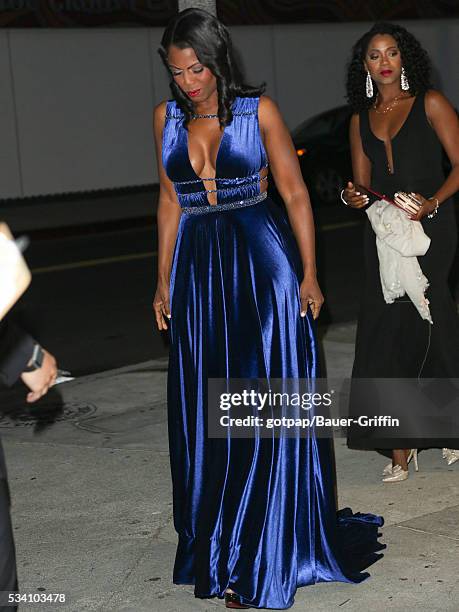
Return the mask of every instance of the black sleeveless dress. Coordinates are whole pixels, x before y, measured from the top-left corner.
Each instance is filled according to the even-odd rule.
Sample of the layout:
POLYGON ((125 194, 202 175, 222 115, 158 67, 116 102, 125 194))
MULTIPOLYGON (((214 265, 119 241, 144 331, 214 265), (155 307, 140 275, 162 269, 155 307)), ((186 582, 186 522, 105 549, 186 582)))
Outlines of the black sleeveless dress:
MULTIPOLYGON (((448 278, 456 255, 457 237, 454 203, 451 199, 441 204, 438 214, 431 219, 424 217, 421 222, 425 233, 432 239, 427 254, 417 259, 430 284, 425 296, 429 299, 433 325, 422 319, 412 302, 407 296, 398 299, 392 304, 385 304, 381 286, 375 234, 368 219, 364 231, 365 278, 358 322, 353 379, 388 378, 459 378, 459 320, 456 307, 448 285, 448 278)), ((393 174, 389 169, 385 144, 371 130, 368 110, 360 112, 360 131, 363 148, 371 163, 371 185, 377 191, 391 197, 398 191, 421 193, 425 197, 431 197, 445 180, 442 164, 442 146, 426 117, 423 94, 417 96, 405 122, 392 140, 393 174)), ((459 448, 459 432, 451 432, 453 439, 426 438, 424 431, 418 440, 386 438, 381 436, 381 429, 371 428, 351 427, 348 434, 348 445, 355 448, 405 448, 440 447, 459 448)), ((351 388, 350 413, 355 417, 360 413, 373 414, 372 397, 365 401, 356 397, 355 382, 351 388)), ((414 409, 411 413, 413 432, 417 432, 416 413, 414 409)), ((384 415, 384 406, 379 405, 380 412, 384 415)))

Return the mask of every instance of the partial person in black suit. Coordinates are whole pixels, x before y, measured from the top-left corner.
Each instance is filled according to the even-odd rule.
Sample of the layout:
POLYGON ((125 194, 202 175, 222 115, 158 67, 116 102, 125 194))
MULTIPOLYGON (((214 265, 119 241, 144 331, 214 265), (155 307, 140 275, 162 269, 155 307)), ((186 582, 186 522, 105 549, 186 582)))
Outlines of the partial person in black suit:
MULTIPOLYGON (((32 337, 13 325, 0 321, 0 385, 12 386, 20 377, 29 390, 26 398, 29 403, 34 402, 44 395, 55 381, 57 376, 57 368, 55 359, 50 353, 40 347, 32 337)), ((10 515, 10 500, 5 460, 0 439, 0 592, 17 591, 17 581, 15 551, 10 515)), ((16 606, 6 606, 4 602, 0 601, 0 612, 11 612, 16 606)))

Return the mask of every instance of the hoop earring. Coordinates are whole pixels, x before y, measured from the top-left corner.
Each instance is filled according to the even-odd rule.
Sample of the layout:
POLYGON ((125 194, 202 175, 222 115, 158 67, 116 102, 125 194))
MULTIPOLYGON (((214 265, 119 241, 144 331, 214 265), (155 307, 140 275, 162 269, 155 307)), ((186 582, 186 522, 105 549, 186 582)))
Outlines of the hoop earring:
POLYGON ((366 82, 366 94, 367 98, 372 98, 374 93, 372 79, 369 71, 367 71, 366 82))
POLYGON ((402 67, 401 74, 401 89, 404 91, 408 91, 409 89, 409 83, 407 78, 406 75, 404 67, 402 67))

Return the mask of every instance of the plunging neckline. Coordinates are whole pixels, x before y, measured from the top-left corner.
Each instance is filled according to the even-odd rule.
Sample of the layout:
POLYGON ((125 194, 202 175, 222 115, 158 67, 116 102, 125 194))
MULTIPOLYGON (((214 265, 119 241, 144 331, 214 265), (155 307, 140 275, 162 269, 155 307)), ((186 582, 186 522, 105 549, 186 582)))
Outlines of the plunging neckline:
POLYGON ((416 95, 409 111, 401 125, 394 135, 390 137, 386 140, 378 137, 373 130, 371 123, 369 109, 368 112, 368 122, 369 130, 372 135, 376 140, 384 145, 386 157, 387 165, 389 172, 391 176, 395 175, 395 165, 394 161, 393 148, 392 144, 397 138, 403 130, 405 126, 408 122, 412 114, 413 109, 418 99, 416 95), (392 167, 389 158, 388 150, 390 150, 390 157, 392 161, 392 167))
MULTIPOLYGON (((186 149, 188 160, 191 170, 196 178, 203 182, 208 181, 212 181, 216 182, 218 178, 218 160, 222 146, 223 140, 225 136, 226 130, 226 126, 223 128, 219 143, 218 144, 217 154, 215 157, 215 165, 214 163, 215 171, 215 177, 203 177, 198 174, 194 168, 191 162, 190 151, 190 144, 189 133, 187 129, 181 124, 186 133, 186 149)), ((211 206, 216 206, 216 204, 211 204, 211 206)), ((214 186, 217 187, 217 185, 214 186)))

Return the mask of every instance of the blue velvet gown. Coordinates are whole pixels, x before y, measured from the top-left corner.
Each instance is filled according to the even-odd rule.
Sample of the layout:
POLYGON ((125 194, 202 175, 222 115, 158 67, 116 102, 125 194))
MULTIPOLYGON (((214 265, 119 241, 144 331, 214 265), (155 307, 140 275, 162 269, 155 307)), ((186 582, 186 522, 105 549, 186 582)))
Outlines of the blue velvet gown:
POLYGON ((379 557, 377 535, 382 519, 374 515, 352 514, 349 509, 337 513, 334 492, 334 467, 331 441, 313 437, 233 439, 213 439, 207 436, 207 378, 310 378, 318 376, 317 347, 312 316, 300 317, 299 284, 302 278, 302 267, 295 239, 284 214, 261 192, 260 171, 268 162, 258 125, 258 98, 237 98, 233 106, 233 120, 223 133, 216 164, 217 205, 209 205, 206 188, 211 184, 195 175, 188 156, 188 136, 182 112, 174 101, 168 103, 163 138, 163 163, 168 176, 173 181, 182 209, 171 274, 171 343, 168 383, 169 444, 173 486, 174 524, 179 538, 173 577, 175 584, 194 584, 196 597, 222 597, 228 585, 251 607, 285 609, 293 605, 296 587, 324 581, 359 582, 369 575, 361 571, 379 557))

